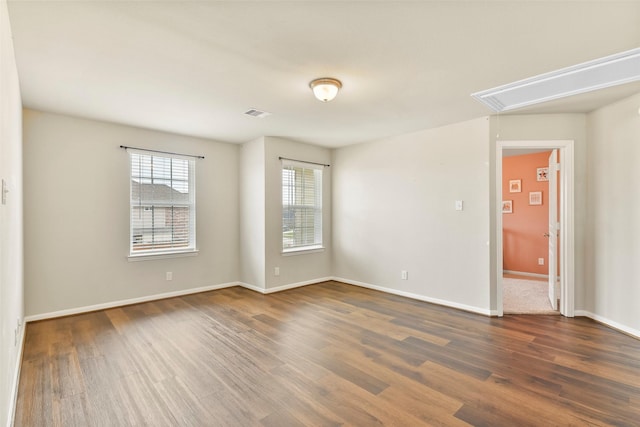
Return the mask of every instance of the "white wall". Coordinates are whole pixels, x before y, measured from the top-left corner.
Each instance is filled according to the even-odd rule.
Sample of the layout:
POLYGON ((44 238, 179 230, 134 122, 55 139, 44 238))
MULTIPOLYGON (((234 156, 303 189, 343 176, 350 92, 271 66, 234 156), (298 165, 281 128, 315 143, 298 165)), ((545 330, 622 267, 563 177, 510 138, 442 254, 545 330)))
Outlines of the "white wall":
MULTIPOLYGON (((586 206, 587 189, 586 176, 587 172, 586 165, 587 150, 586 135, 586 114, 541 114, 539 115, 509 115, 497 117, 492 117, 490 134, 491 142, 491 213, 496 212, 495 203, 495 154, 497 134, 500 140, 574 140, 574 204, 575 220, 574 224, 575 240, 575 309, 581 309, 584 305, 583 286, 585 279, 585 260, 586 206)), ((491 215, 491 240, 492 244, 491 263, 491 281, 492 311, 497 308, 493 304, 496 300, 496 273, 495 215, 491 215)))
POLYGON ((391 291, 484 313, 489 313, 489 122, 486 117, 466 122, 335 150, 333 165, 333 263, 335 276, 355 282, 362 282, 391 291), (464 211, 454 210, 456 200, 464 200, 464 211), (408 280, 401 280, 401 270, 408 270, 408 280))
POLYGON ((19 90, 19 84, 6 2, 0 2, 0 178, 6 181, 9 190, 5 205, 0 205, 0 329, 1 333, 0 344, 0 425, 10 425, 15 395, 23 332, 24 328, 18 328, 18 339, 16 344, 15 336, 18 318, 21 322, 24 316, 23 295, 23 213, 22 152, 21 141, 22 135, 21 98, 19 90))
POLYGON ((266 287, 270 289, 298 283, 311 282, 328 278, 332 276, 331 256, 332 252, 331 235, 331 175, 333 167, 325 167, 323 171, 323 239, 324 251, 287 256, 282 255, 282 167, 279 157, 285 157, 300 160, 325 164, 329 164, 331 159, 331 153, 329 149, 301 143, 285 139, 273 137, 265 137, 266 149, 265 165, 266 177, 265 185, 266 203, 265 207, 266 217, 266 287), (274 267, 280 267, 280 276, 274 276, 274 267))
POLYGON ((36 315, 196 288, 235 282, 239 276, 239 255, 238 145, 229 144, 60 115, 24 110, 25 262, 25 298, 27 315, 36 315), (124 145, 205 156, 203 160, 196 160, 197 236, 198 256, 135 262, 128 262, 129 238, 129 156, 119 145, 124 145), (173 271, 173 281, 165 281, 166 271, 173 271))
POLYGON ((265 143, 263 137, 242 145, 240 151, 239 171, 240 193, 240 249, 241 257, 240 264, 241 270, 240 281, 259 290, 265 290, 265 163, 265 143))
POLYGON ((638 187, 640 180, 640 93, 620 102, 607 106, 588 115, 588 170, 586 180, 589 190, 587 207, 588 219, 584 309, 597 319, 634 334, 640 337, 640 191, 638 187))

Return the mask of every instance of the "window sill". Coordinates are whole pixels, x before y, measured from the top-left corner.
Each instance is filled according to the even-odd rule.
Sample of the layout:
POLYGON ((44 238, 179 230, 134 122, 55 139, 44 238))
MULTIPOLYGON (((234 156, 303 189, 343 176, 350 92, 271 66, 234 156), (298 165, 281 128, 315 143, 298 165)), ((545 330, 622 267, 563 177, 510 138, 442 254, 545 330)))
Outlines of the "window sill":
POLYGON ((302 248, 298 248, 283 250, 282 252, 282 256, 291 256, 307 254, 314 253, 324 252, 325 248, 323 246, 317 245, 319 246, 311 246, 302 248))
POLYGON ((158 253, 151 253, 130 255, 127 257, 129 262, 148 261, 174 258, 189 257, 198 255, 199 251, 197 250, 192 250, 176 252, 158 253))

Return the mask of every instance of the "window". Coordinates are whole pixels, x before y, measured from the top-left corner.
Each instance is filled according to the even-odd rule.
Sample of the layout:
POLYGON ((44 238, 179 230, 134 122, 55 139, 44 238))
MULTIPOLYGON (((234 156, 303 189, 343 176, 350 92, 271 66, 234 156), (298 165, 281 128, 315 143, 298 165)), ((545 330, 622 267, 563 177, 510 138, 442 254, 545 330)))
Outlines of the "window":
POLYGON ((322 166, 316 166, 309 164, 283 160, 282 167, 282 195, 283 201, 282 218, 283 248, 284 252, 322 248, 322 166))
POLYGON ((180 157, 153 155, 130 151, 130 256, 195 251, 195 160, 180 157))

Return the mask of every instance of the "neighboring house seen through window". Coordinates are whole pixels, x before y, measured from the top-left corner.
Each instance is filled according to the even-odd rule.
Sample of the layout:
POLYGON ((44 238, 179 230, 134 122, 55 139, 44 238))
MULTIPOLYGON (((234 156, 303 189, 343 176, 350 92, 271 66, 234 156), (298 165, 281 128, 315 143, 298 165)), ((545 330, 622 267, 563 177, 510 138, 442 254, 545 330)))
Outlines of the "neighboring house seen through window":
POLYGON ((195 163, 193 159, 163 155, 143 154, 130 150, 130 255, 145 255, 195 251, 195 163))
POLYGON ((283 252, 289 252, 322 248, 322 166, 283 160, 282 165, 282 216, 283 252))

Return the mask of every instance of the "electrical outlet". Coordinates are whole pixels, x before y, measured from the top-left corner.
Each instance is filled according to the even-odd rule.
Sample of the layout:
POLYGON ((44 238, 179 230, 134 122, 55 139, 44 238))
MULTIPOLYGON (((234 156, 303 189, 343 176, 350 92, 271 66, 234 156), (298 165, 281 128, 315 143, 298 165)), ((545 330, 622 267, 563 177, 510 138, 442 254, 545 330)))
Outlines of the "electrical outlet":
POLYGON ((408 280, 408 272, 406 270, 402 270, 401 273, 401 279, 404 280, 408 280))
POLYGON ((172 272, 166 272, 166 279, 167 281, 171 281, 172 279, 172 272))
POLYGON ((543 266, 544 264, 544 258, 538 258, 538 265, 543 266))
POLYGON ((279 267, 275 267, 274 270, 274 274, 275 276, 279 276, 280 275, 280 271, 279 267))

